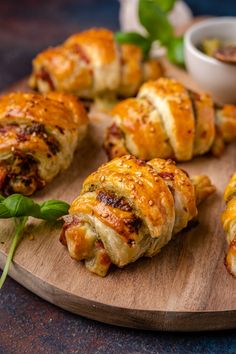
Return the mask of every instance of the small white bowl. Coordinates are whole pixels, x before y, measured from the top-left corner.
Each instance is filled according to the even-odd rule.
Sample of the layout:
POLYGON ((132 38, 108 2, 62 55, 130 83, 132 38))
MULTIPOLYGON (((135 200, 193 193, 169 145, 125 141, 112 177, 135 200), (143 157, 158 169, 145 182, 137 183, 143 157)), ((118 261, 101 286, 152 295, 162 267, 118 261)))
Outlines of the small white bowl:
POLYGON ((187 69, 194 79, 200 86, 204 90, 212 94, 215 101, 221 103, 236 103, 236 65, 223 63, 213 58, 206 55, 198 49, 199 44, 206 38, 218 38, 224 41, 231 41, 236 44, 236 17, 222 17, 220 18, 208 19, 190 27, 185 34, 184 41, 185 60, 187 69))

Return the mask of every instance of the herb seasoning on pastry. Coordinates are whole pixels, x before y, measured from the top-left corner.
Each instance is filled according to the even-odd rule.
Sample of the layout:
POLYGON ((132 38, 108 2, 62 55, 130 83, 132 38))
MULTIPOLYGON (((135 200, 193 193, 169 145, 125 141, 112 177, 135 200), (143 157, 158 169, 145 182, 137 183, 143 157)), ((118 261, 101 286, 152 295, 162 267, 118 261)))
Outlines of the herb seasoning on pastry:
POLYGON ((222 221, 224 229, 226 233, 227 238, 227 242, 229 246, 225 260, 226 267, 231 274, 236 277, 236 174, 235 172, 225 190, 224 197, 226 204, 226 208, 222 215, 222 221))
POLYGON ((236 139, 236 106, 231 105, 227 105, 221 108, 214 106, 212 99, 208 94, 202 93, 196 93, 188 90, 180 83, 172 79, 164 78, 157 80, 148 82, 142 85, 136 98, 132 98, 122 101, 115 106, 112 111, 113 121, 107 131, 104 146, 108 156, 111 159, 129 153, 143 159, 148 160, 156 157, 163 158, 170 158, 180 161, 185 161, 190 160, 195 156, 204 154, 210 151, 216 156, 220 155, 226 143, 236 139))
POLYGON ((70 256, 77 261, 84 260, 87 269, 101 276, 105 276, 112 262, 120 268, 144 256, 155 256, 163 246, 167 244, 173 236, 187 226, 189 221, 197 215, 197 205, 216 190, 207 176, 197 176, 191 179, 186 172, 176 167, 174 162, 170 160, 154 159, 147 163, 132 156, 127 155, 115 159, 103 165, 85 180, 81 193, 74 201, 69 210, 69 215, 63 217, 65 222, 60 240, 68 249, 70 256))
POLYGON ((136 94, 141 84, 145 81, 159 78, 163 72, 161 67, 159 61, 152 59, 144 60, 141 49, 133 44, 126 44, 118 45, 115 40, 112 32, 106 29, 92 29, 72 35, 63 44, 57 47, 50 48, 37 55, 33 62, 33 71, 29 83, 31 87, 41 92, 58 91, 68 92, 80 97, 90 99, 103 95, 108 95, 112 93, 118 96, 128 97, 136 94))
POLYGON ((73 158, 73 154, 78 144, 85 136, 88 120, 87 115, 81 103, 75 98, 69 95, 58 93, 53 93, 46 95, 27 93, 11 93, 0 97, 0 192, 5 195, 13 193, 20 193, 26 195, 30 195, 47 184, 60 172, 68 168, 73 158))

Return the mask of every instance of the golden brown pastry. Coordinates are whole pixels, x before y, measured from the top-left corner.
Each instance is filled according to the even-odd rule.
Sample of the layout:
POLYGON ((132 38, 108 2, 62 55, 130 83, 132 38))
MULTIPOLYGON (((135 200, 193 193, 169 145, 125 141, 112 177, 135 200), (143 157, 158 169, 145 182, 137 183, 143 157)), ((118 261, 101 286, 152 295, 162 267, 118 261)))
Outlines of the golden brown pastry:
POLYGON ((0 97, 0 192, 6 195, 13 193, 21 193, 25 195, 30 195, 47 184, 61 171, 65 170, 71 163, 75 149, 85 135, 88 121, 87 115, 82 105, 75 97, 68 95, 54 92, 45 96, 40 94, 24 93, 13 93, 0 97))
POLYGON ((211 150, 215 155, 219 155, 224 148, 224 144, 236 139, 236 106, 227 105, 222 108, 215 108, 211 97, 203 92, 199 94, 188 90, 180 83, 172 79, 165 78, 161 78, 155 81, 150 81, 142 85, 136 98, 126 99, 115 106, 112 112, 113 118, 113 122, 107 131, 104 146, 109 158, 111 159, 129 153, 134 155, 139 158, 147 160, 157 157, 164 158, 172 158, 178 161, 185 161, 190 160, 195 156, 204 154, 211 150))
POLYGON ((140 48, 131 44, 126 44, 118 45, 115 40, 112 32, 106 29, 92 29, 75 34, 70 37, 61 45, 57 47, 48 49, 37 55, 33 62, 33 71, 29 82, 31 87, 44 93, 54 90, 68 92, 83 98, 93 98, 99 95, 105 95, 111 93, 115 93, 116 95, 126 97, 135 95, 142 83, 147 80, 159 78, 163 72, 159 61, 150 59, 145 62, 140 48))
POLYGON ((226 233, 227 238, 227 242, 229 246, 225 261, 228 270, 232 275, 236 277, 236 174, 235 172, 225 190, 224 197, 225 202, 226 200, 226 209, 222 215, 222 221, 224 229, 226 233))
POLYGON ((174 162, 170 160, 154 159, 147 163, 132 156, 127 155, 115 159, 103 165, 86 179, 80 194, 71 205, 68 216, 64 217, 65 224, 61 236, 61 242, 68 247, 69 255, 77 261, 85 260, 85 266, 91 271, 101 276, 105 276, 112 262, 120 268, 132 262, 143 256, 155 256, 164 245, 168 243, 175 234, 187 226, 188 222, 197 215, 197 204, 215 191, 214 187, 206 176, 197 176, 191 180, 186 172, 176 167, 174 162))

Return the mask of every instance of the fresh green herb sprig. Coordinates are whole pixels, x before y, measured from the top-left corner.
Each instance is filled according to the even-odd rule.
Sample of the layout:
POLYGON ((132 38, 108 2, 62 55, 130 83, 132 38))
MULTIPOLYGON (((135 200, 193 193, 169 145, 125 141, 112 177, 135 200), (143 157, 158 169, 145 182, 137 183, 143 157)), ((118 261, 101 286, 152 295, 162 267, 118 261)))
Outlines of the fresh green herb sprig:
POLYGON ((116 32, 116 39, 120 44, 127 43, 131 43, 137 45, 142 49, 144 57, 147 58, 151 49, 153 41, 159 41, 166 49, 168 58, 172 63, 183 66, 184 65, 183 42, 183 37, 175 37, 173 27, 168 18, 168 14, 175 4, 175 0, 139 0, 138 10, 139 20, 142 26, 146 29, 147 35, 145 36, 135 32, 116 32))
POLYGON ((68 213, 69 206, 66 202, 58 200, 50 200, 46 201, 41 204, 36 203, 30 198, 24 196, 20 194, 14 194, 6 198, 0 195, 0 218, 4 219, 13 218, 15 222, 15 231, 11 245, 8 254, 6 262, 2 274, 0 278, 0 290, 4 283, 9 270, 10 264, 13 258, 16 249, 20 241, 21 241, 24 228, 30 216, 39 219, 50 221, 54 221, 58 219, 62 216, 68 213))

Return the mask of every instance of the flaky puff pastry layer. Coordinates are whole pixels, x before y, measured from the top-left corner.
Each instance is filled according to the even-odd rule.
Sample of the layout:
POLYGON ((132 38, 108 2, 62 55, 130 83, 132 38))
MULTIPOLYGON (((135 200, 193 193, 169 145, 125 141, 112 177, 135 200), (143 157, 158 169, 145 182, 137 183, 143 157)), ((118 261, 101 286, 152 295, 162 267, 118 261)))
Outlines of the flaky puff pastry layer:
POLYGON ((212 99, 208 94, 202 93, 196 93, 186 89, 181 83, 175 80, 166 78, 161 78, 155 81, 151 81, 147 82, 142 85, 136 98, 128 99, 119 103, 114 107, 112 112, 113 120, 107 131, 104 146, 109 158, 117 157, 129 153, 146 160, 157 157, 164 158, 172 158, 178 161, 187 161, 198 155, 202 155, 212 150, 213 154, 218 155, 223 152, 224 144, 236 139, 236 107, 227 105, 221 108, 215 108, 212 99))
POLYGON ((226 232, 227 242, 229 246, 225 260, 226 265, 228 270, 232 275, 236 277, 236 174, 235 172, 225 190, 224 197, 226 204, 226 208, 222 215, 222 221, 225 232, 226 232))
POLYGON ((186 172, 176 167, 172 160, 153 159, 147 163, 132 156, 127 155, 115 159, 103 165, 85 180, 81 193, 73 202, 69 211, 69 215, 65 217, 64 229, 61 235, 61 240, 68 248, 70 256, 78 261, 85 260, 86 267, 91 271, 102 276, 106 275, 111 262, 121 268, 143 256, 155 256, 164 245, 168 243, 175 234, 187 226, 188 222, 197 215, 197 204, 215 191, 215 190, 207 176, 197 176, 196 183, 191 180, 186 172))
POLYGON ((68 92, 84 98, 94 98, 97 96, 113 93, 119 96, 127 97, 135 95, 139 87, 144 81, 160 77, 163 73, 160 63, 156 60, 144 60, 141 49, 135 45, 129 44, 118 45, 115 40, 113 33, 106 29, 101 28, 99 29, 92 29, 75 34, 70 37, 61 45, 57 47, 48 49, 37 55, 33 62, 33 71, 29 82, 30 86, 44 93, 54 90, 68 92))
POLYGON ((0 97, 0 190, 6 194, 17 192, 28 195, 32 194, 37 189, 42 188, 45 184, 50 182, 59 172, 65 170, 71 163, 75 149, 85 135, 88 122, 88 118, 83 106, 75 97, 60 93, 51 93, 47 95, 17 92, 0 97))

